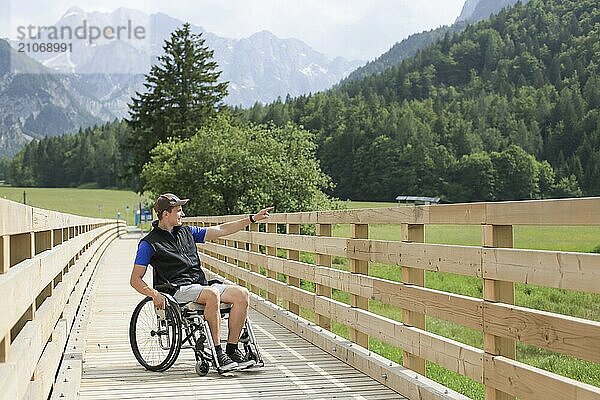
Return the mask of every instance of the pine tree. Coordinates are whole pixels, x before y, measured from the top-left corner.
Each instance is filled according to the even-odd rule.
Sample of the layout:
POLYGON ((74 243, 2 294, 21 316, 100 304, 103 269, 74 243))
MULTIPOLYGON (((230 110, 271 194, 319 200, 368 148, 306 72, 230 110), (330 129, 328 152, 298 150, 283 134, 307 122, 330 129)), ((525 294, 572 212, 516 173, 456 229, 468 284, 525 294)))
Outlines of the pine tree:
POLYGON ((130 124, 133 129, 127 144, 132 156, 130 173, 137 177, 141 171, 143 166, 149 159, 149 152, 161 141, 165 141, 169 138, 189 138, 212 117, 222 105, 222 100, 227 94, 227 82, 217 82, 221 72, 217 71, 218 65, 213 59, 214 51, 208 48, 201 34, 191 34, 189 22, 174 31, 163 47, 165 53, 158 58, 158 63, 152 66, 150 73, 146 75, 145 93, 138 92, 130 105, 130 124))

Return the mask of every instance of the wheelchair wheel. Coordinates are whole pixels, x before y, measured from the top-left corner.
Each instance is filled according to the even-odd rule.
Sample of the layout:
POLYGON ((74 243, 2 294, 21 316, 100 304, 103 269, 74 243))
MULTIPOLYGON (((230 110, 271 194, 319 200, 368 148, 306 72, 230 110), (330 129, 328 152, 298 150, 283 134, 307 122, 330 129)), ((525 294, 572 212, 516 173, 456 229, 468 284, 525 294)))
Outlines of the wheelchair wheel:
POLYGON ((156 314, 152 298, 147 297, 138 304, 135 309, 131 318, 129 332, 130 343, 135 357, 142 366, 149 370, 159 372, 164 371, 171 367, 178 357, 182 344, 182 338, 181 321, 180 316, 176 307, 167 300, 165 310, 165 318, 159 318, 156 314))
POLYGON ((204 360, 200 361, 198 361, 195 366, 195 370, 198 375, 200 376, 204 376, 208 373, 210 366, 208 362, 204 360))

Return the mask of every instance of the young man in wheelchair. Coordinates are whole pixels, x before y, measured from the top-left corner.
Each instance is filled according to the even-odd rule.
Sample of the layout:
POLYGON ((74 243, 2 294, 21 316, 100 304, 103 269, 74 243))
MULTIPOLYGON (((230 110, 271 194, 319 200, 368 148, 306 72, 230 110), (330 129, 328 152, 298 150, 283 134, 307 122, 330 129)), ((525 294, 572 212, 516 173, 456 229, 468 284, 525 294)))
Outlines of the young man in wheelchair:
POLYGON ((209 284, 201 267, 195 243, 204 243, 240 231, 250 224, 266 219, 272 207, 266 208, 255 214, 242 219, 211 227, 182 226, 182 219, 184 215, 182 208, 190 199, 179 199, 175 194, 168 193, 159 196, 154 205, 159 220, 153 222, 153 230, 141 240, 138 248, 130 281, 131 286, 141 294, 151 297, 155 306, 159 309, 165 309, 166 298, 157 289, 172 296, 179 303, 196 302, 204 305, 204 317, 208 323, 212 336, 221 372, 253 365, 254 360, 247 360, 238 347, 238 342, 247 317, 249 302, 249 291, 241 286, 216 283, 209 284), (229 314, 227 346, 224 352, 220 344, 221 302, 232 304, 229 314), (149 287, 143 280, 148 264, 153 266, 154 288, 149 287))

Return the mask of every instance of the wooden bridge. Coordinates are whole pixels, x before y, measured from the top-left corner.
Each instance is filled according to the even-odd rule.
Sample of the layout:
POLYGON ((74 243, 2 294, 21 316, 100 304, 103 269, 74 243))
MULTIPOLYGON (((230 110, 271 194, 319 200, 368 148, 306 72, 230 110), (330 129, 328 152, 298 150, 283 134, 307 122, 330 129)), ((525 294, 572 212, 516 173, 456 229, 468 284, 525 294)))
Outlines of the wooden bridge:
MULTIPOLYGON (((134 305, 142 299, 128 284, 139 234, 127 233, 123 222, 80 217, 37 209, 0 199, 0 305, 0 399, 136 399, 140 398, 351 399, 463 399, 467 398, 426 377, 426 361, 484 385, 486 399, 600 399, 600 388, 522 363, 517 357, 516 342, 585 360, 597 372, 600 361, 600 322, 515 305, 515 283, 591 293, 600 294, 600 254, 513 249, 513 227, 520 225, 565 226, 600 226, 600 198, 402 207, 303 213, 274 214, 266 224, 256 224, 223 240, 198 246, 204 267, 252 290, 252 318, 267 367, 223 376, 211 372, 205 378, 195 375, 193 353, 183 350, 174 367, 163 373, 146 372, 135 360, 128 343, 128 324, 134 305), (425 243, 425 226, 430 224, 481 225, 481 246, 462 246, 425 243), (425 271, 463 275, 481 280, 481 299, 425 288, 425 271), (427 331, 426 317, 446 321, 481 332, 484 339, 481 349, 427 331), (395 266, 402 271, 398 282, 369 276, 369 266, 376 264, 395 266), (396 225, 399 240, 372 240, 369 233, 382 225, 396 225), (378 356, 379 342, 402 350, 402 365, 378 356), (401 318, 389 319, 374 312, 374 302, 400 312, 401 318), (333 226, 349 227, 349 237, 333 237, 333 226), (345 325, 349 334, 341 336, 330 331, 345 325), (347 303, 331 297, 346 292, 347 303), (346 261, 347 269, 333 261, 346 261)), ((186 218, 185 223, 208 226, 234 219, 240 216, 186 218)))

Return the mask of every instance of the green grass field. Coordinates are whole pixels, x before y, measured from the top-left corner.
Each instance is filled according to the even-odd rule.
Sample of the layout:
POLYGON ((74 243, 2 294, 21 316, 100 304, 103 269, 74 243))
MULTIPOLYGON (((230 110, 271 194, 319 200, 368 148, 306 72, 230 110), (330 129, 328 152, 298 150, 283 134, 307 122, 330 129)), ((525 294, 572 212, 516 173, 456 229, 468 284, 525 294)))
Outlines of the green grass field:
POLYGON ((140 201, 145 201, 132 191, 118 190, 90 189, 60 188, 24 188, 5 186, 0 186, 0 197, 18 202, 23 203, 23 194, 25 190, 27 203, 31 206, 73 214, 92 217, 116 219, 119 211, 122 219, 127 219, 128 226, 134 223, 133 210, 139 208, 140 201))
MULTIPOLYGON (((133 223, 132 209, 137 207, 141 199, 136 193, 125 191, 82 189, 64 189, 16 188, 0 186, 0 197, 22 202, 24 189, 27 193, 27 203, 33 206, 81 215, 97 217, 114 218, 119 210, 123 218, 127 217, 129 225, 133 223), (124 209, 128 204, 130 210, 127 214, 124 209)), ((516 304, 526 307, 600 321, 600 295, 596 295, 520 284, 516 284, 516 304)), ((588 252, 600 246, 600 227, 550 227, 516 226, 514 232, 515 248, 588 252)), ((600 365, 553 353, 518 343, 517 348, 517 357, 519 361, 600 387, 600 365)), ((426 242, 435 243, 479 246, 481 242, 481 228, 477 226, 438 225, 426 227, 426 242)), ((426 272, 426 287, 478 298, 482 297, 482 279, 445 273, 426 272)), ((427 373, 429 377, 474 399, 484 399, 484 389, 482 385, 428 362, 427 373)), ((484 346, 482 333, 459 325, 427 317, 427 330, 478 348, 484 346)), ((402 279, 401 267, 373 263, 368 270, 370 275, 397 281, 402 279)), ((400 227, 391 225, 370 226, 369 238, 384 240, 400 240, 400 227)), ((402 350, 371 338, 369 348, 396 362, 402 363, 402 350)), ((392 319, 402 321, 402 310, 376 301, 369 301, 369 310, 392 319)), ((394 203, 348 202, 346 208, 395 207, 394 203)), ((349 225, 336 225, 333 234, 339 237, 348 237, 350 232, 349 225)), ((348 270, 348 260, 341 257, 333 257, 334 267, 348 270)), ((334 332, 345 337, 349 337, 347 326, 333 323, 334 332)), ((349 303, 349 293, 334 290, 334 299, 349 303)), ((301 261, 314 263, 314 255, 301 252, 301 261)), ((309 319, 315 319, 312 310, 302 309, 302 315, 309 319)), ((314 291, 314 282, 302 282, 302 288, 314 291)), ((282 274, 279 279, 286 280, 282 274)))

